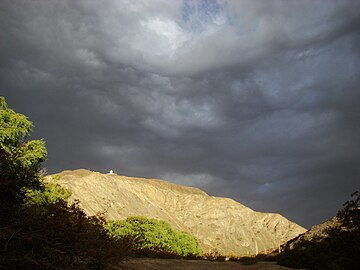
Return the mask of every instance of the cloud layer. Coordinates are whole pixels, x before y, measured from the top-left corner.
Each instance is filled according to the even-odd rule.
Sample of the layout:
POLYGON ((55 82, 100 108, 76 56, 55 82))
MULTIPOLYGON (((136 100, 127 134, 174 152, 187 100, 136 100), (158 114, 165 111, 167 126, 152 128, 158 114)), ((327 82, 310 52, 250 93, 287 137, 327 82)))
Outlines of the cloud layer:
POLYGON ((334 215, 351 193, 359 188, 360 158, 360 2, 356 1, 201 1, 79 1, 19 1, 0 2, 0 71, 1 93, 14 109, 27 115, 36 125, 34 136, 46 138, 49 154, 46 167, 51 172, 75 168, 87 168, 100 171, 114 170, 120 174, 161 178, 181 184, 197 186, 213 195, 230 197, 257 210, 279 212, 304 226, 316 224, 334 215))

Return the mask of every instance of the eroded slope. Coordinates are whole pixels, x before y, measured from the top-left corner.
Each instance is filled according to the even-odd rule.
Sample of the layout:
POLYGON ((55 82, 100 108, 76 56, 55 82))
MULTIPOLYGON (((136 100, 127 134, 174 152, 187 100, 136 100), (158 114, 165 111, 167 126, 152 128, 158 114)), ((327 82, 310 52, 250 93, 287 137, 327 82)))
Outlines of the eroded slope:
POLYGON ((182 186, 155 179, 144 179, 121 176, 114 174, 104 174, 84 170, 64 171, 57 177, 48 176, 46 181, 55 181, 73 192, 72 199, 78 199, 81 206, 88 215, 93 215, 104 212, 108 220, 117 220, 132 216, 140 215, 153 218, 158 218, 169 222, 174 228, 191 233, 198 238, 205 252, 215 249, 221 253, 227 255, 231 254, 235 255, 254 254, 275 248, 305 231, 305 229, 278 214, 256 212, 245 206, 233 200, 225 198, 213 197, 196 188, 182 186))

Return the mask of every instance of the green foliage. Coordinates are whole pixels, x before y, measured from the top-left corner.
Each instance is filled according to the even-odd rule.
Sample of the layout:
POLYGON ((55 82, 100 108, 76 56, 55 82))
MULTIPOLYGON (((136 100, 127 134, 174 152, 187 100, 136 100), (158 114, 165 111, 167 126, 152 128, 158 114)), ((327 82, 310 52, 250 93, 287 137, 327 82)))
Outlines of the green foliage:
POLYGON ((8 108, 4 98, 0 96, 0 255, 0 269, 103 269, 115 258, 117 262, 127 254, 129 242, 125 239, 119 240, 110 239, 103 227, 103 220, 98 218, 88 218, 78 207, 77 202, 69 208, 65 200, 72 194, 55 183, 43 185, 39 179, 41 162, 45 160, 47 152, 44 141, 40 140, 25 141, 32 129, 32 124, 24 115, 16 113, 8 108))
POLYGON ((61 176, 60 178, 60 175, 55 175, 51 177, 53 178, 52 179, 56 181, 60 180, 61 176))
POLYGON ((44 186, 43 190, 26 189, 25 194, 25 199, 24 201, 27 206, 33 205, 35 204, 44 206, 47 205, 56 203, 60 201, 61 200, 67 201, 68 198, 72 195, 71 191, 68 190, 62 187, 61 185, 57 184, 49 183, 45 183, 44 186))
POLYGON ((11 109, 8 108, 4 97, 0 97, 0 145, 6 152, 10 152, 19 147, 23 139, 27 137, 30 133, 33 126, 31 122, 27 120, 26 116, 22 115, 23 114, 16 113, 11 109))
POLYGON ((33 125, 24 115, 14 112, 12 109, 8 108, 4 98, 0 96, 0 166, 1 184, 11 189, 21 189, 22 187, 37 188, 39 183, 38 181, 38 177, 40 170, 40 164, 46 159, 47 153, 44 140, 26 140, 32 131, 33 125))
POLYGON ((169 253, 182 256, 197 255, 201 253, 201 250, 197 239, 189 234, 172 229, 170 225, 164 221, 139 216, 137 217, 129 217, 125 220, 117 221, 110 221, 104 225, 110 236, 117 239, 130 238, 133 244, 133 248, 140 253, 169 253))

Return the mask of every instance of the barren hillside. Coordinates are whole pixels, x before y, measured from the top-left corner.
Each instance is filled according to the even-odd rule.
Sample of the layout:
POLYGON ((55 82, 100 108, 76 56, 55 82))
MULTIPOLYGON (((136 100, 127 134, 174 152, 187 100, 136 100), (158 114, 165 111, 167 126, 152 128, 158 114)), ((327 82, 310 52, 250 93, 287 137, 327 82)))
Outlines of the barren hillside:
POLYGON ((136 178, 121 176, 114 174, 104 174, 84 170, 63 171, 56 177, 50 175, 46 177, 47 181, 56 182, 73 192, 71 199, 80 199, 80 205, 88 215, 94 215, 104 211, 108 220, 116 220, 138 215, 165 220, 175 228, 192 234, 198 238, 204 251, 216 250, 225 255, 231 254, 236 255, 254 254, 273 249, 304 232, 305 229, 278 214, 256 212, 245 206, 231 199, 210 196, 199 189, 177 185, 161 180, 136 178))

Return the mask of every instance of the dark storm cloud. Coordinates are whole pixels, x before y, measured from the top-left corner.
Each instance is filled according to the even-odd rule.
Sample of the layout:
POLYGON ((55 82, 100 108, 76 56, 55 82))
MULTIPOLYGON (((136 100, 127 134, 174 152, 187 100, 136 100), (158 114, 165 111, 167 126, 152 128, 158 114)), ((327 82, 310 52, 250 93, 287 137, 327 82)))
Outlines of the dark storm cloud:
POLYGON ((120 174, 148 177, 160 177, 177 183, 201 187, 211 194, 231 197, 257 210, 279 212, 307 227, 332 216, 354 190, 359 189, 360 161, 360 87, 360 5, 358 1, 93 1, 73 1, 2 1, 0 5, 0 71, 1 95, 5 96, 10 106, 30 117, 36 127, 34 137, 44 137, 47 142, 49 155, 46 167, 51 172, 76 168, 87 168, 104 172, 113 169, 120 174))

